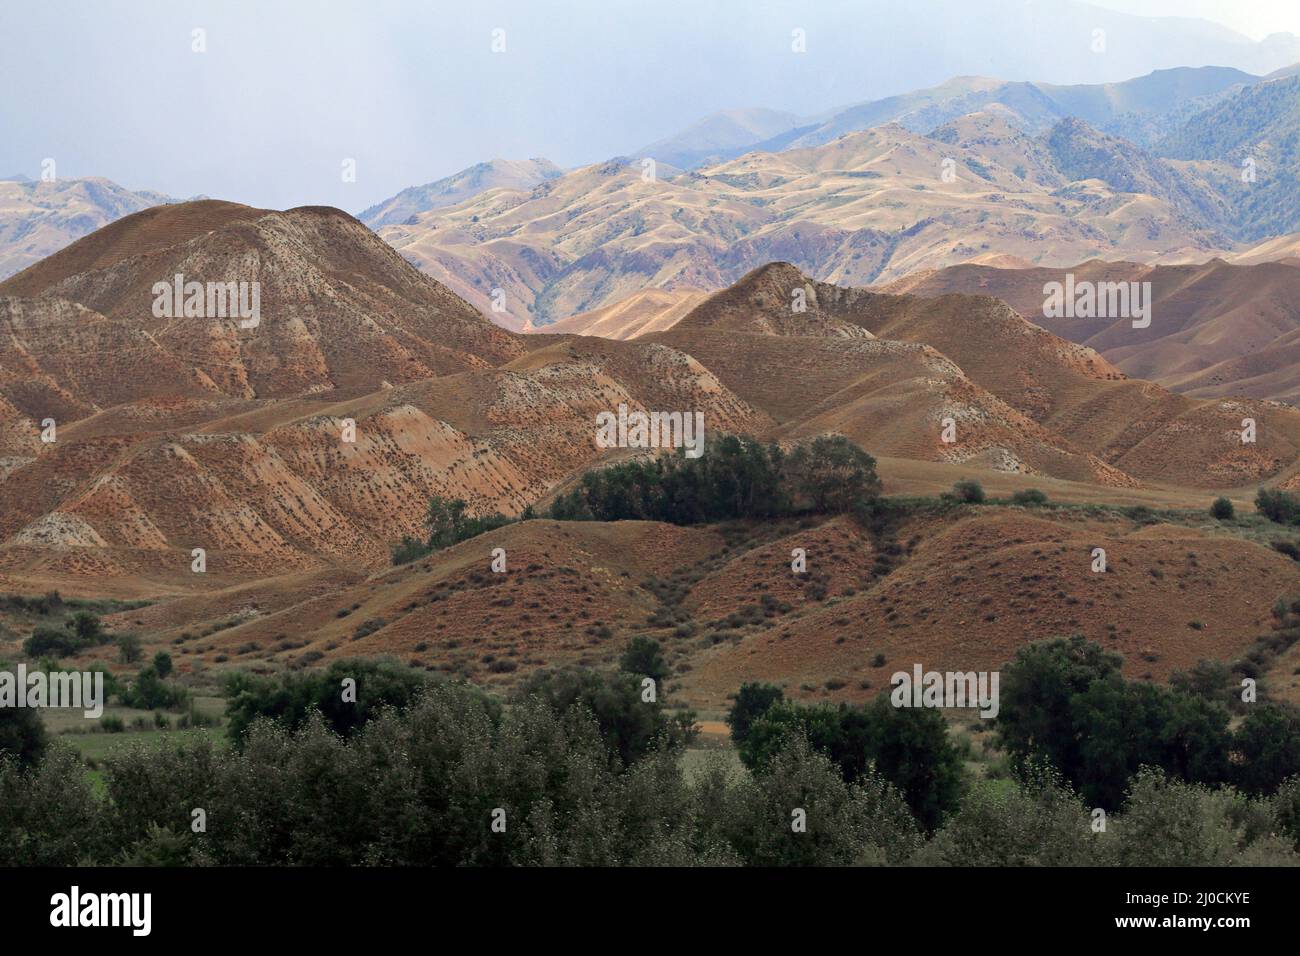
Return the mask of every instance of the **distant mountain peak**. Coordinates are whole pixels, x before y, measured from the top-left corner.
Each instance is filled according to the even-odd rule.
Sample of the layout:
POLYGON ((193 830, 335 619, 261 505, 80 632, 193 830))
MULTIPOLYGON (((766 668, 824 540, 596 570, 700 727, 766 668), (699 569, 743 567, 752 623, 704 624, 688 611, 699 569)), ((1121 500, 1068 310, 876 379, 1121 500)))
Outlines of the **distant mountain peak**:
POLYGON ((358 218, 374 230, 387 225, 410 223, 414 217, 430 210, 458 204, 490 189, 500 188, 526 190, 563 174, 563 170, 547 159, 507 160, 498 158, 475 164, 448 177, 418 186, 410 187, 360 213, 358 218))

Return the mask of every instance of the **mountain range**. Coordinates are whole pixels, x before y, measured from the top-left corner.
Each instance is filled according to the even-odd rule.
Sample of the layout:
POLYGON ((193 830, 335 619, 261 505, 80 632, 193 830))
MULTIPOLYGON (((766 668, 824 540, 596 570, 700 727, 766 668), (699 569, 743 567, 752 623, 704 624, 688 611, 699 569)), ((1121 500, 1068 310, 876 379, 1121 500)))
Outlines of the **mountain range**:
POLYGON ((1022 639, 1069 625, 1130 653, 1132 664, 1158 673, 1248 642, 1241 620, 1263 621, 1273 596, 1295 578, 1290 560, 1255 543, 1097 513, 975 513, 957 522, 909 521, 899 556, 850 521, 765 526, 743 541, 724 528, 677 528, 653 523, 522 521, 409 565, 389 566, 389 549, 401 536, 419 534, 430 495, 464 498, 474 513, 542 507, 589 469, 629 454, 594 443, 595 415, 615 408, 700 410, 709 437, 730 431, 790 443, 835 430, 877 455, 887 491, 933 493, 974 474, 995 493, 1036 486, 1061 501, 1197 506, 1219 491, 1246 502, 1260 483, 1300 488, 1300 410, 1264 399, 1183 396, 1127 374, 1092 347, 1070 342, 993 296, 928 287, 907 293, 831 286, 784 262, 764 264, 724 290, 680 298, 681 319, 626 341, 568 334, 521 335, 496 326, 345 213, 320 206, 276 212, 212 200, 151 207, 106 226, 0 284, 0 590, 147 597, 152 603, 109 619, 175 648, 186 668, 231 659, 288 662, 386 652, 498 684, 541 664, 606 660, 618 652, 602 628, 661 634, 664 609, 655 580, 684 573, 685 603, 718 634, 694 641, 663 635, 689 701, 718 707, 739 679, 781 673, 863 696, 870 684, 854 634, 871 635, 884 654, 902 651, 921 622, 937 662, 975 660, 943 636, 958 631, 985 648, 976 657, 996 664, 1022 639), (260 321, 156 315, 155 283, 187 279, 261 282, 260 321), (1087 602, 1047 613, 998 567, 1033 548, 1043 584, 1087 602), (1097 581, 1063 554, 1104 542, 1145 590, 1097 581), (950 604, 937 596, 954 568, 966 568, 984 593, 1006 587, 1004 612, 990 617, 965 590, 950 604), (778 580, 792 546, 808 547, 820 570, 810 585, 778 580), (1189 639, 1184 623, 1138 612, 1177 601, 1212 630, 1189 639), (772 588, 776 630, 744 627, 757 589, 772 588), (1246 582, 1183 563, 1187 549, 1248 574, 1246 582), (505 547, 515 576, 484 574, 489 548, 505 547), (1142 663, 1141 648, 1166 637, 1171 651, 1154 667, 1142 663), (1258 442, 1239 441, 1242 417, 1258 420, 1258 442), (1109 629, 1122 605, 1124 628, 1109 629))
POLYGON ((157 204, 171 202, 170 198, 156 192, 144 191, 133 192, 103 178, 34 180, 21 176, 0 179, 0 280, 16 273, 81 237, 123 216, 157 204))
POLYGON ((1065 118, 1075 117, 1106 132, 1148 147, 1183 124, 1188 118, 1265 79, 1236 69, 1219 67, 1179 67, 1116 83, 1065 85, 1029 82, 1011 82, 983 76, 957 77, 937 86, 844 107, 811 118, 762 109, 724 111, 703 118, 681 132, 635 150, 633 155, 651 157, 680 168, 696 168, 755 151, 766 152, 823 145, 844 134, 894 122, 916 133, 926 133, 964 115, 998 106, 1025 132, 1039 133, 1065 118))
POLYGON ((4 453, 0 495, 12 505, 0 517, 0 573, 131 575, 155 583, 188 566, 188 549, 206 546, 214 573, 315 566, 344 558, 375 566, 399 536, 418 531, 429 494, 464 498, 476 512, 520 513, 602 458, 591 429, 596 413, 618 407, 700 410, 711 429, 790 440, 838 430, 886 458, 1033 475, 1122 489, 1147 487, 1234 488, 1292 479, 1300 453, 1300 411, 1260 399, 1215 400, 1182 396, 1128 376, 1090 347, 1069 343, 990 295, 898 295, 819 283, 786 262, 763 266, 695 306, 673 326, 626 342, 572 335, 522 336, 495 326, 444 286, 420 274, 353 217, 320 206, 275 213, 213 200, 155 207, 117 221, 0 284, 0 450, 4 453), (157 316, 152 289, 175 277, 233 277, 261 283, 261 320, 251 329, 232 319, 157 316), (1260 421, 1259 443, 1248 447, 1233 439, 1245 415, 1260 421), (939 440, 944 418, 956 421, 961 441, 939 440), (790 310, 796 289, 808 298, 805 311, 790 310), (57 441, 40 439, 49 419, 57 424, 57 441))
MULTIPOLYGON (((443 180, 404 190, 360 215, 406 258, 504 327, 526 331, 586 313, 607 311, 651 289, 659 296, 720 289, 768 261, 787 260, 821 281, 863 286, 962 263, 1064 267, 1092 258, 1153 264, 1204 263, 1216 257, 1253 261, 1288 256, 1287 234, 1300 232, 1298 133, 1300 78, 1288 69, 1263 78, 1228 68, 1174 68, 1120 83, 1067 86, 965 77, 929 89, 833 111, 811 123, 774 110, 746 110, 709 120, 636 156, 564 171, 544 159, 484 162, 443 180)), ((70 181, 50 184, 0 182, 0 276, 38 259, 86 231, 166 197, 128 192, 104 181, 70 181)))

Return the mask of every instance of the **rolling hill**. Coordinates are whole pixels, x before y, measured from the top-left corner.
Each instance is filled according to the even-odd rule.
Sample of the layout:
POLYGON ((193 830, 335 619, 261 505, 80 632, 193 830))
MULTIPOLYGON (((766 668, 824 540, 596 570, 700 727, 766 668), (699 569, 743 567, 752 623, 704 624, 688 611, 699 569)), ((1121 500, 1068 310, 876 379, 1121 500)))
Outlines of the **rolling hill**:
POLYGON ((1072 341, 1092 347, 1128 375, 1149 379, 1188 396, 1214 398, 1241 395, 1300 404, 1300 306, 1300 269, 1286 262, 1233 263, 1217 258, 1203 264, 1149 266, 1136 263, 1092 260, 1064 269, 1028 268, 996 268, 970 264, 916 274, 881 287, 889 291, 933 296, 959 292, 992 295, 1007 302, 1023 316, 1072 341), (1061 281, 1068 272, 1081 282, 1151 282, 1153 319, 1149 328, 1135 330, 1127 319, 1048 318, 1044 316, 1044 285, 1061 281))
POLYGON ((34 181, 19 176, 0 180, 0 281, 62 248, 71 242, 125 215, 173 200, 161 194, 147 191, 130 191, 106 179, 96 177, 34 181))

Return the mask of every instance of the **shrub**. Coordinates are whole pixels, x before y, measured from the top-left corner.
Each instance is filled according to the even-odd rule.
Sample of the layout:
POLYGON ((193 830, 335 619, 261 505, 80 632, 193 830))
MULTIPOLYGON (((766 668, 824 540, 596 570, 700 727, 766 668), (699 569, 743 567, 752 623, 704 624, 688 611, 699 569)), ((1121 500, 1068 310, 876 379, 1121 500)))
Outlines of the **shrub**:
POLYGON ((956 482, 953 486, 951 494, 956 500, 966 503, 983 503, 986 499, 986 493, 978 481, 970 479, 963 479, 956 482))
POLYGON ((147 710, 174 709, 182 707, 187 701, 188 695, 185 689, 166 683, 151 665, 140 670, 135 681, 119 695, 124 706, 147 710))
POLYGON ((432 549, 425 543, 409 536, 403 536, 400 542, 391 548, 391 560, 393 565, 400 565, 409 563, 424 557, 431 553, 432 549))
POLYGON ((1261 488, 1257 493, 1255 504, 1257 510, 1273 521, 1284 524, 1300 524, 1300 494, 1294 494, 1278 489, 1267 489, 1261 488))
POLYGON ((821 705, 810 707, 787 701, 777 701, 751 723, 739 750, 742 762, 754 772, 762 772, 790 743, 792 737, 805 737, 814 749, 827 755, 839 768, 846 781, 853 782, 867 775, 871 768, 899 790, 920 826, 928 831, 936 828, 958 805, 962 790, 962 759, 947 737, 946 722, 934 709, 894 708, 886 695, 863 708, 821 705))
POLYGON ((143 648, 139 637, 133 634, 122 634, 115 639, 118 648, 121 662, 129 664, 136 663, 143 658, 143 648))
POLYGON ((1231 500, 1225 497, 1219 497, 1215 499, 1210 508, 1210 515, 1217 520, 1230 520, 1234 518, 1235 514, 1235 509, 1231 500))
POLYGON ((1040 490, 1036 489, 1025 489, 1014 492, 1011 498, 1012 504, 1029 507, 1040 506, 1045 505, 1048 500, 1048 496, 1040 490))
POLYGON ((627 766, 661 746, 679 747, 695 737, 694 715, 688 712, 671 715, 664 709, 661 698, 652 703, 643 702, 640 679, 625 673, 606 675, 589 670, 573 669, 535 672, 521 687, 516 700, 532 698, 546 705, 557 715, 589 713, 594 718, 608 750, 627 766))
POLYGON ((744 743, 754 721, 761 717, 775 704, 784 699, 783 691, 775 685, 752 682, 743 684, 737 693, 727 717, 732 741, 738 746, 744 743))
POLYGON ((23 651, 30 658, 50 657, 56 659, 75 655, 82 650, 82 646, 74 634, 68 631, 45 626, 35 628, 32 634, 23 644, 23 651))
POLYGON ((669 667, 662 654, 659 642, 643 635, 632 638, 620 658, 620 669, 626 673, 641 677, 651 677, 655 682, 660 694, 669 673, 669 667))

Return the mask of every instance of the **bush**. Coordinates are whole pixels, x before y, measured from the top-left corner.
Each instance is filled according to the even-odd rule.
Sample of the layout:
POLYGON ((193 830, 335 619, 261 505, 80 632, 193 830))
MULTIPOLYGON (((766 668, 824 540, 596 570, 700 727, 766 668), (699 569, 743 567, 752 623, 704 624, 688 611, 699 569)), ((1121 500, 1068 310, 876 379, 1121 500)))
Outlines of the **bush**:
POLYGON ((662 694, 663 686, 669 675, 669 667, 661 652, 661 647, 658 641, 644 636, 633 637, 620 658, 620 668, 623 672, 640 677, 650 677, 655 681, 659 694, 662 694))
POLYGON ((1011 504, 1029 507, 1041 506, 1046 504, 1048 500, 1048 496, 1040 490, 1036 489, 1025 489, 1014 492, 1011 498, 1011 504))
MULTIPOLYGON (((105 643, 109 640, 97 616, 85 611, 79 611, 65 621, 62 629, 44 625, 37 627, 23 645, 24 653, 30 658, 51 657, 56 659, 76 655, 89 648, 105 643)), ((33 603, 43 614, 63 605, 55 591, 51 596, 37 600, 19 599, 21 609, 32 609, 33 603)))
POLYGON ((1251 706, 1234 739, 1234 749, 1240 759, 1234 765, 1234 782, 1243 792, 1253 795, 1272 794, 1287 779, 1300 773, 1300 712, 1293 707, 1278 703, 1260 703, 1251 706))
POLYGON ((1235 514, 1235 509, 1233 503, 1227 497, 1220 497, 1215 499, 1210 508, 1210 516, 1218 520, 1230 520, 1234 518, 1235 514))
POLYGON ((124 720, 120 716, 114 715, 105 715, 100 718, 99 723, 102 732, 107 733, 124 733, 126 728, 124 720))
POLYGON ((1287 778, 1300 772, 1300 711, 1280 704, 1253 704, 1237 731, 1229 730, 1229 708, 1236 699, 1229 672, 1221 663, 1201 662, 1191 672, 1174 674, 1169 689, 1144 682, 1126 682, 1119 673, 1120 658, 1079 637, 1040 643, 1022 649, 1003 670, 1001 708, 997 723, 999 738, 1016 765, 1040 761, 1056 768, 1090 805, 1117 810, 1141 767, 1153 767, 1177 781, 1215 786, 1232 782, 1244 795, 1269 795, 1287 778))
POLYGON ((466 514, 467 503, 460 499, 446 499, 434 495, 427 506, 425 523, 429 531, 427 546, 431 549, 440 549, 508 524, 511 520, 498 513, 480 517, 471 517, 466 514))
POLYGON ((32 634, 23 644, 23 651, 30 658, 52 657, 56 659, 77 655, 83 648, 76 636, 69 631, 45 626, 35 628, 32 634))
POLYGON ((120 660, 124 663, 130 664, 139 662, 143 656, 143 648, 140 638, 133 634, 122 634, 115 639, 119 652, 120 660))
POLYGON ((178 709, 184 706, 189 698, 185 688, 166 683, 151 665, 141 670, 133 683, 119 694, 123 706, 147 710, 178 709))
POLYGON ((44 759, 32 766, 22 767, 16 759, 0 757, 0 834, 5 834, 0 853, 0 864, 8 866, 60 867, 78 865, 89 859, 106 860, 110 853, 106 841, 111 838, 106 805, 96 797, 85 763, 77 751, 66 743, 58 742, 51 745, 44 759))
POLYGON ((1123 814, 1115 820, 1116 853, 1114 863, 1127 866, 1214 867, 1243 864, 1270 865, 1296 862, 1287 841, 1274 835, 1278 827, 1274 807, 1265 801, 1251 800, 1229 787, 1216 789, 1171 779, 1156 768, 1144 768, 1134 779, 1126 799, 1123 814))
POLYGON ((986 493, 978 481, 970 479, 963 479, 958 481, 953 485, 951 493, 952 497, 961 502, 978 504, 986 501, 986 493))
POLYGON ((427 556, 433 551, 427 544, 409 536, 403 536, 400 542, 392 547, 391 554, 392 564, 397 565, 406 564, 427 556))
POLYGON ((1257 510, 1273 521, 1284 524, 1300 524, 1300 495, 1286 492, 1279 489, 1261 489, 1257 493, 1255 504, 1257 510))
POLYGON ((651 702, 644 702, 639 678, 625 673, 606 675, 588 669, 573 669, 535 672, 521 687, 516 700, 533 699, 543 703, 558 715, 591 714, 610 753, 616 756, 623 765, 628 765, 660 747, 676 748, 690 742, 695 737, 694 714, 689 712, 672 714, 665 710, 661 699, 651 702))
POLYGON ((1030 767, 1010 787, 978 785, 966 799, 958 813, 938 832, 918 862, 955 866, 1094 866, 1100 862, 1102 846, 1090 826, 1089 810, 1068 785, 1050 768, 1030 767))

